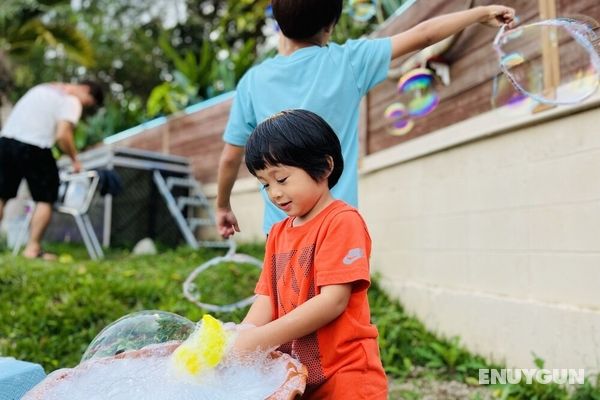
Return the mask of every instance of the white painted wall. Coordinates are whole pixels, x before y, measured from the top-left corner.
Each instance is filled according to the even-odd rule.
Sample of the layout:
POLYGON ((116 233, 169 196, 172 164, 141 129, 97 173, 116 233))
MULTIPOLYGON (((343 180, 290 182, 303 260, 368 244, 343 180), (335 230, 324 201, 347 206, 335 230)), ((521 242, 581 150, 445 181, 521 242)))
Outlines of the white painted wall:
POLYGON ((583 368, 600 370, 600 108, 595 100, 580 107, 558 109, 516 120, 497 112, 485 114, 373 156, 366 161, 361 182, 361 210, 367 220, 374 242, 372 266, 385 277, 382 281, 388 291, 399 298, 408 311, 415 314, 430 328, 448 337, 459 335, 467 347, 480 354, 513 367, 534 367, 532 352, 544 359, 548 368, 583 368))
MULTIPOLYGON (((497 112, 487 113, 367 157, 363 160, 360 185, 360 209, 368 223, 374 243, 372 268, 383 275, 385 288, 431 329, 447 337, 458 335, 469 349, 508 366, 525 368, 533 366, 533 352, 545 360, 547 368, 585 368, 589 371, 600 370, 600 97, 574 107, 561 107, 531 116, 512 117, 497 112)), ((262 206, 256 187, 250 179, 237 182, 232 202, 243 231, 237 238, 241 241, 261 239, 262 206)))

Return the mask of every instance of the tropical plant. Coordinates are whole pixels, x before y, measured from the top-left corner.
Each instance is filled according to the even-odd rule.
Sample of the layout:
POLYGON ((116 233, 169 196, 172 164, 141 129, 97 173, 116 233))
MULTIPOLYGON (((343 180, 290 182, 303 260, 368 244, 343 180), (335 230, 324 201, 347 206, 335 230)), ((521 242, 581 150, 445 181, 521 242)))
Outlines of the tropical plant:
MULTIPOLYGON (((188 105, 233 89, 240 78, 252 65, 274 52, 264 54, 265 40, 263 32, 269 0, 179 0, 167 2, 146 2, 139 0, 89 0, 81 1, 59 0, 1 0, 0 15, 0 92, 14 101, 33 85, 50 80, 70 81, 85 78, 95 79, 111 89, 106 101, 107 109, 102 115, 111 119, 105 124, 98 118, 81 125, 86 128, 93 126, 94 132, 78 131, 78 142, 86 146, 139 123, 156 114, 167 115, 188 105), (177 9, 177 19, 168 18, 166 10, 177 9), (93 47, 93 60, 88 58, 93 47), (129 106, 128 101, 134 101, 134 107, 129 106)), ((355 21, 345 11, 334 32, 333 40, 340 43, 369 32, 401 4, 401 0, 382 0, 376 17, 366 23, 355 21)))
POLYGON ((0 95, 6 96, 14 86, 14 76, 10 72, 13 68, 22 67, 26 64, 30 56, 41 48, 45 50, 52 50, 55 55, 64 57, 84 66, 92 66, 94 62, 94 55, 91 43, 75 25, 63 24, 62 17, 70 2, 66 0, 4 0, 0 13, 0 68, 3 72, 0 76, 0 95))

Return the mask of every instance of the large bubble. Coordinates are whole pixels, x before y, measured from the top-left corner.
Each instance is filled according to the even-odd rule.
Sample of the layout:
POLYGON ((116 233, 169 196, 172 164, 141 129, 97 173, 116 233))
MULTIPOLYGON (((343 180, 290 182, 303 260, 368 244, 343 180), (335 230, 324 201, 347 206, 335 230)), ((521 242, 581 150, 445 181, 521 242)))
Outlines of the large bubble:
POLYGON ((112 356, 128 351, 140 349, 149 345, 164 343, 177 340, 182 341, 188 338, 195 328, 195 324, 186 318, 173 313, 156 310, 146 310, 126 315, 104 328, 89 345, 84 354, 81 361, 112 356))
MULTIPOLYGON (((499 73, 494 77, 492 89, 491 104, 493 108, 498 110, 503 115, 514 117, 531 114, 540 104, 524 93, 517 90, 504 73, 499 73)), ((533 75, 530 79, 536 79, 533 75)))
POLYGON ((513 29, 501 28, 494 41, 494 45, 502 71, 518 91, 538 102, 546 104, 574 104, 587 98, 596 92, 600 82, 600 58, 594 46, 599 40, 594 28, 588 24, 569 19, 552 19, 521 26, 513 29))

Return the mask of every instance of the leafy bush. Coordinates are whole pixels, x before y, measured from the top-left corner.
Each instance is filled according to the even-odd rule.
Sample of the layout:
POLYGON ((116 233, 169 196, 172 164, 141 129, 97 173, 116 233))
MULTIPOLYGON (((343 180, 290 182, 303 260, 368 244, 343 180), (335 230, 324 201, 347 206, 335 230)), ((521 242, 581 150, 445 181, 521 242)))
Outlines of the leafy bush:
MULTIPOLYGON (((217 255, 219 251, 181 249, 176 251, 169 251, 157 256, 132 257, 121 254, 109 256, 105 261, 81 261, 67 262, 71 257, 61 257, 66 263, 55 263, 11 257, 7 254, 0 255, 0 304, 6 305, 0 308, 0 355, 10 356, 42 364, 47 372, 57 368, 75 366, 89 343, 106 325, 131 312, 149 309, 157 309, 173 312, 197 322, 204 312, 183 297, 182 283, 196 266, 217 255)), ((233 265, 206 270, 199 278, 209 278, 214 281, 214 274, 228 267, 232 279, 222 277, 221 281, 231 283, 227 285, 214 286, 211 293, 206 286, 204 301, 218 303, 223 290, 227 289, 231 298, 241 298, 252 294, 255 276, 241 285, 240 279, 247 271, 237 271, 233 265)), ((239 322, 245 313, 244 309, 232 313, 215 317, 239 322)), ((251 248, 241 248, 240 252, 257 252, 251 248)), ((255 269, 247 268, 249 274, 255 273, 255 269)))

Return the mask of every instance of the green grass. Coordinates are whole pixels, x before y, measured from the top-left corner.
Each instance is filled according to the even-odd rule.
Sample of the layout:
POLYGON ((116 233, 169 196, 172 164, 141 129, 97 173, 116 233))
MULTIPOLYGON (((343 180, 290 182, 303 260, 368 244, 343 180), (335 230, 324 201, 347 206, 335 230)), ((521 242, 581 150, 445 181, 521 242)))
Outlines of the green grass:
MULTIPOLYGON (((89 261, 84 248, 64 245, 54 245, 48 249, 60 255, 61 262, 32 261, 0 252, 0 354, 39 363, 49 372, 59 368, 76 366, 88 344, 107 325, 125 315, 136 311, 154 309, 173 312, 194 321, 199 320, 205 312, 183 297, 182 283, 197 266, 218 255, 222 255, 224 251, 203 249, 196 251, 185 248, 164 251, 154 256, 133 256, 125 251, 110 251, 103 261, 89 261)), ((419 378, 440 380, 456 380, 477 387, 478 368, 499 368, 468 352, 462 347, 458 338, 442 339, 425 329, 419 321, 407 314, 399 303, 389 298, 378 286, 376 280, 369 292, 373 323, 379 328, 381 357, 388 375, 400 381, 419 378)), ((259 272, 254 266, 223 263, 210 268, 201 274, 195 281, 201 302, 219 304, 230 303, 251 295, 259 272)), ((554 385, 505 385, 492 388, 496 398, 509 400, 600 399, 600 389, 589 381, 569 394, 565 388, 554 385)), ((241 246, 237 251, 262 258, 263 247, 259 245, 241 246)), ((226 314, 214 314, 218 319, 239 322, 245 314, 246 309, 226 314)))
MULTIPOLYGON (((183 248, 176 251, 168 251, 156 256, 133 257, 122 252, 112 253, 104 260, 98 262, 87 260, 85 253, 77 249, 59 249, 53 248, 64 262, 47 262, 40 260, 29 260, 4 254, 0 255, 0 319, 0 355, 10 356, 42 364, 47 372, 60 367, 71 367, 77 364, 90 341, 108 324, 129 313, 140 310, 155 309, 170 311, 196 321, 200 319, 204 312, 183 297, 182 284, 195 267, 223 252, 207 250, 194 251, 183 248)), ((230 265, 218 266, 207 271, 198 278, 210 277, 213 283, 218 276, 220 283, 210 286, 202 285, 202 301, 218 303, 226 298, 235 300, 252 295, 255 280, 256 268, 247 267, 241 271, 230 265), (222 275, 225 268, 228 275, 222 275), (248 274, 244 280, 239 277, 248 274)), ((216 317, 240 322, 245 310, 239 310, 233 313, 216 317)), ((260 255, 259 247, 241 248, 240 251, 260 255)))

